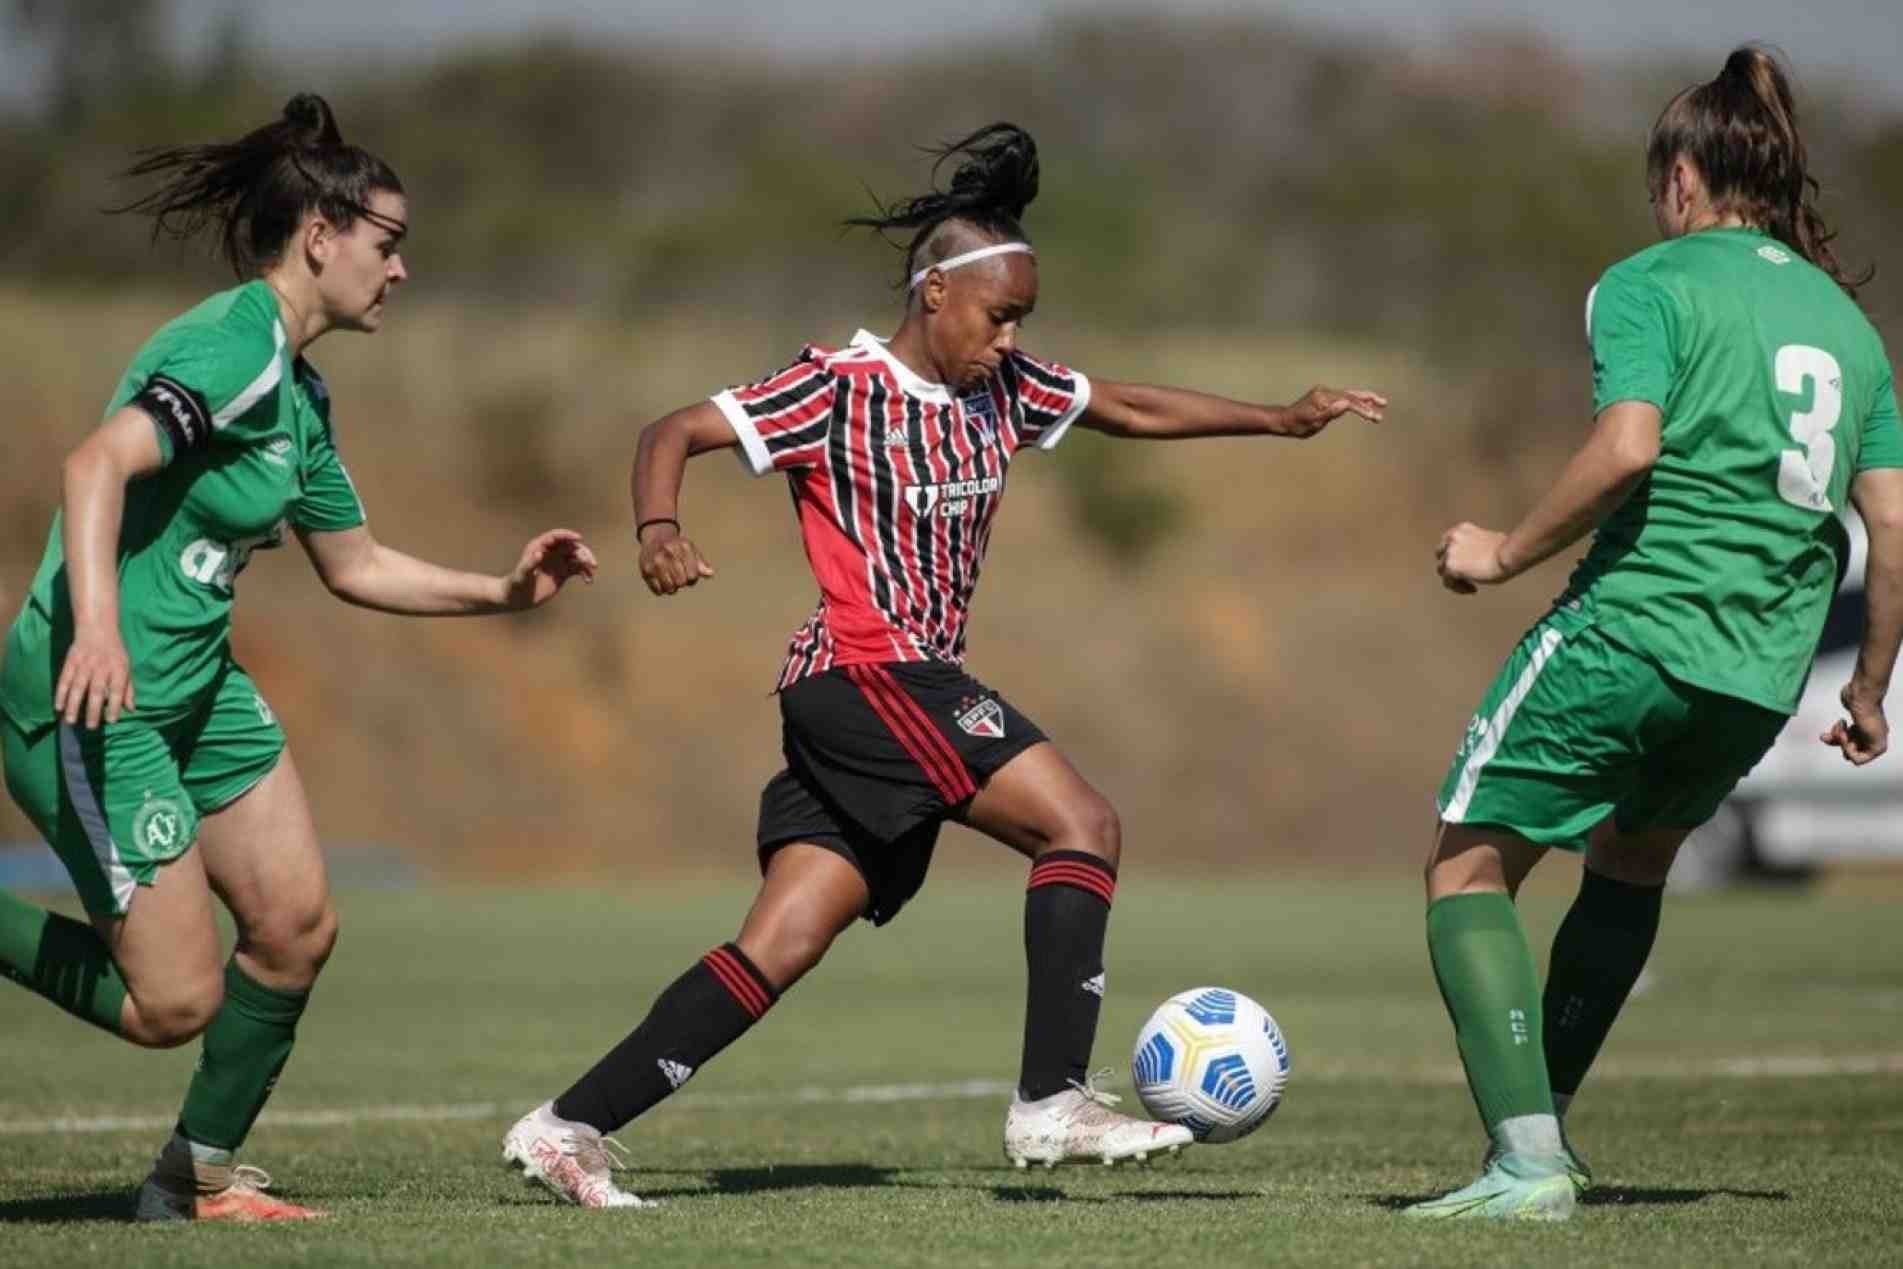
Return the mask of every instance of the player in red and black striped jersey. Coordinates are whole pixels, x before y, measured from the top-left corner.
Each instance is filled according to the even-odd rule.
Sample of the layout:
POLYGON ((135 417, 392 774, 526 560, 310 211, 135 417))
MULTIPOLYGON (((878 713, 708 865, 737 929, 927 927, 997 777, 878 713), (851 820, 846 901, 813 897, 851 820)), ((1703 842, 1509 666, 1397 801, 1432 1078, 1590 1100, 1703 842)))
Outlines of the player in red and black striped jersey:
POLYGON ((817 610, 793 637, 779 683, 787 767, 764 790, 757 845, 766 881, 735 942, 719 947, 663 993, 642 1025, 562 1096, 523 1117, 505 1141, 505 1154, 565 1198, 584 1203, 620 1202, 598 1142, 669 1093, 761 1016, 858 916, 886 923, 922 884, 941 823, 956 820, 1031 857, 1024 923, 1030 989, 1019 1089, 1006 1118, 1005 1151, 1015 1162, 1112 1161, 1179 1149, 1188 1131, 1119 1116, 1085 1075, 1104 986, 1102 951, 1121 844, 1117 814, 1030 720, 963 669, 968 611, 1011 459, 1026 449, 1053 450, 1073 426, 1147 440, 1229 435, 1309 437, 1347 412, 1378 421, 1387 402, 1376 393, 1318 388, 1290 407, 1245 404, 1182 389, 1099 381, 1020 351, 1017 337, 1039 294, 1035 256, 1019 220, 1038 189, 1037 149, 1021 129, 998 123, 943 149, 939 163, 959 159, 949 186, 849 223, 909 231, 906 318, 889 341, 861 331, 843 349, 808 348, 786 369, 666 416, 643 431, 632 481, 643 576, 654 593, 667 596, 715 575, 679 524, 679 493, 688 457, 736 445, 753 473, 786 479, 820 595, 817 610))

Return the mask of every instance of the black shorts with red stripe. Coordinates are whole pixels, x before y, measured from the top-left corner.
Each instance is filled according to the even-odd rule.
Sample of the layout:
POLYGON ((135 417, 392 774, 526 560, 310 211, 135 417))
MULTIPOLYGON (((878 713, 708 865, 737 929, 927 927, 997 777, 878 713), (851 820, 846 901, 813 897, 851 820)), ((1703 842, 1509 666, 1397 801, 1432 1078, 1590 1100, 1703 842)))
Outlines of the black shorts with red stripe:
POLYGON ((757 840, 762 869, 779 846, 807 841, 839 853, 859 870, 872 893, 866 916, 876 924, 887 923, 924 882, 941 824, 966 805, 991 775, 1024 750, 1047 739, 1038 726, 993 691, 954 666, 940 662, 847 665, 802 678, 780 692, 786 767, 763 790, 757 840))

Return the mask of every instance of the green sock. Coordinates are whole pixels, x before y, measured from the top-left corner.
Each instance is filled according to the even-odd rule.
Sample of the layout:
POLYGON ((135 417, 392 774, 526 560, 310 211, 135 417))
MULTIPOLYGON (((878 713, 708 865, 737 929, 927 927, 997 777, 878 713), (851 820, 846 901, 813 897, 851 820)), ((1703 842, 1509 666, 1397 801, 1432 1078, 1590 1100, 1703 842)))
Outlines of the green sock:
POLYGON ((310 993, 281 991, 261 985, 244 974, 234 958, 226 968, 224 1002, 204 1034, 202 1055, 186 1095, 177 1130, 190 1144, 236 1151, 264 1106, 292 1049, 297 1022, 304 1010, 310 993))
POLYGON ((1428 943, 1438 985, 1454 1026, 1469 1085, 1481 1118, 1500 1148, 1545 1153, 1558 1148, 1557 1125, 1543 1052, 1540 989, 1531 952, 1512 900, 1502 893, 1471 893, 1443 897, 1427 908, 1428 943))
POLYGON ((79 1018, 115 1034, 121 1034, 122 1006, 128 992, 105 943, 93 927, 26 902, 0 890, 0 972, 79 1018))
POLYGON ((1543 1005, 1545 1017, 1543 1045, 1554 1091, 1568 1098, 1577 1091, 1649 956, 1659 926, 1663 887, 1632 885, 1583 869, 1580 891, 1554 938, 1543 1005))

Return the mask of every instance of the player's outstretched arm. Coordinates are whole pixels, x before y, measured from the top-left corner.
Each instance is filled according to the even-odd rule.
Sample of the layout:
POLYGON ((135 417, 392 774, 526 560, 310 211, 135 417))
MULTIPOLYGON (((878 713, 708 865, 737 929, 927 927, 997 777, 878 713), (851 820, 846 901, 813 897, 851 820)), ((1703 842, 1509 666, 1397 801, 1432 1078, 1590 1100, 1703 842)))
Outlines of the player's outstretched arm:
POLYGON ((1865 573, 1866 619, 1856 667, 1840 698, 1849 718, 1835 723, 1820 739, 1838 748, 1852 765, 1866 765, 1887 751, 1889 729, 1883 706, 1903 640, 1903 469, 1873 469, 1857 474, 1851 485, 1851 499, 1865 526, 1869 545, 1865 573))
POLYGON ((1204 437, 1266 435, 1302 439, 1315 435, 1335 419, 1352 412, 1372 422, 1380 422, 1388 401, 1383 395, 1364 389, 1339 390, 1318 385, 1290 406, 1249 404, 1183 388, 1092 380, 1089 404, 1078 418, 1078 425, 1118 437, 1165 440, 1204 437))
POLYGON ((300 531, 299 538, 324 584, 335 596, 355 605, 398 615, 423 616, 470 616, 533 609, 554 596, 573 577, 592 582, 597 569, 597 559, 578 533, 563 528, 544 532, 526 544, 513 570, 500 576, 463 572, 421 560, 378 543, 366 526, 336 532, 300 531))
POLYGON ((127 407, 116 411, 68 456, 63 466, 62 541, 74 619, 74 635, 54 691, 53 711, 68 724, 94 728, 119 719, 121 711, 136 708, 135 692, 129 659, 120 633, 117 552, 128 482, 161 469, 164 459, 154 421, 139 408, 127 407))
POLYGON ((733 447, 739 443, 733 428, 711 401, 701 401, 673 412, 645 426, 640 433, 630 483, 642 578, 653 594, 665 596, 716 575, 693 542, 682 533, 679 518, 679 500, 687 459, 702 453, 733 447))
POLYGON ((1662 422, 1659 408, 1647 402, 1627 401, 1611 404, 1598 415, 1591 435, 1546 494, 1509 534, 1462 522, 1445 532, 1436 549, 1437 569, 1445 587, 1459 594, 1474 594, 1479 585, 1506 582, 1577 542, 1613 512, 1658 460, 1662 422))

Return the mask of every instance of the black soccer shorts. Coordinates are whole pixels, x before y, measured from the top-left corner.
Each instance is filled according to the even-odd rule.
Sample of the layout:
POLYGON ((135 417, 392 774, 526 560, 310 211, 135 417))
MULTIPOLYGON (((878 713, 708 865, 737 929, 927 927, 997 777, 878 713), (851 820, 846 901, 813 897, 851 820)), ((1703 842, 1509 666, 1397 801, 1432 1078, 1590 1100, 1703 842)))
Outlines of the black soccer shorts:
POLYGON ((803 678, 780 693, 786 768, 769 781, 762 794, 757 841, 762 870, 778 847, 800 840, 831 849, 854 864, 872 893, 866 916, 879 926, 889 921, 923 884, 942 822, 962 809, 991 775, 1024 750, 1047 739, 1037 725, 993 691, 954 666, 938 661, 843 666, 803 678))

